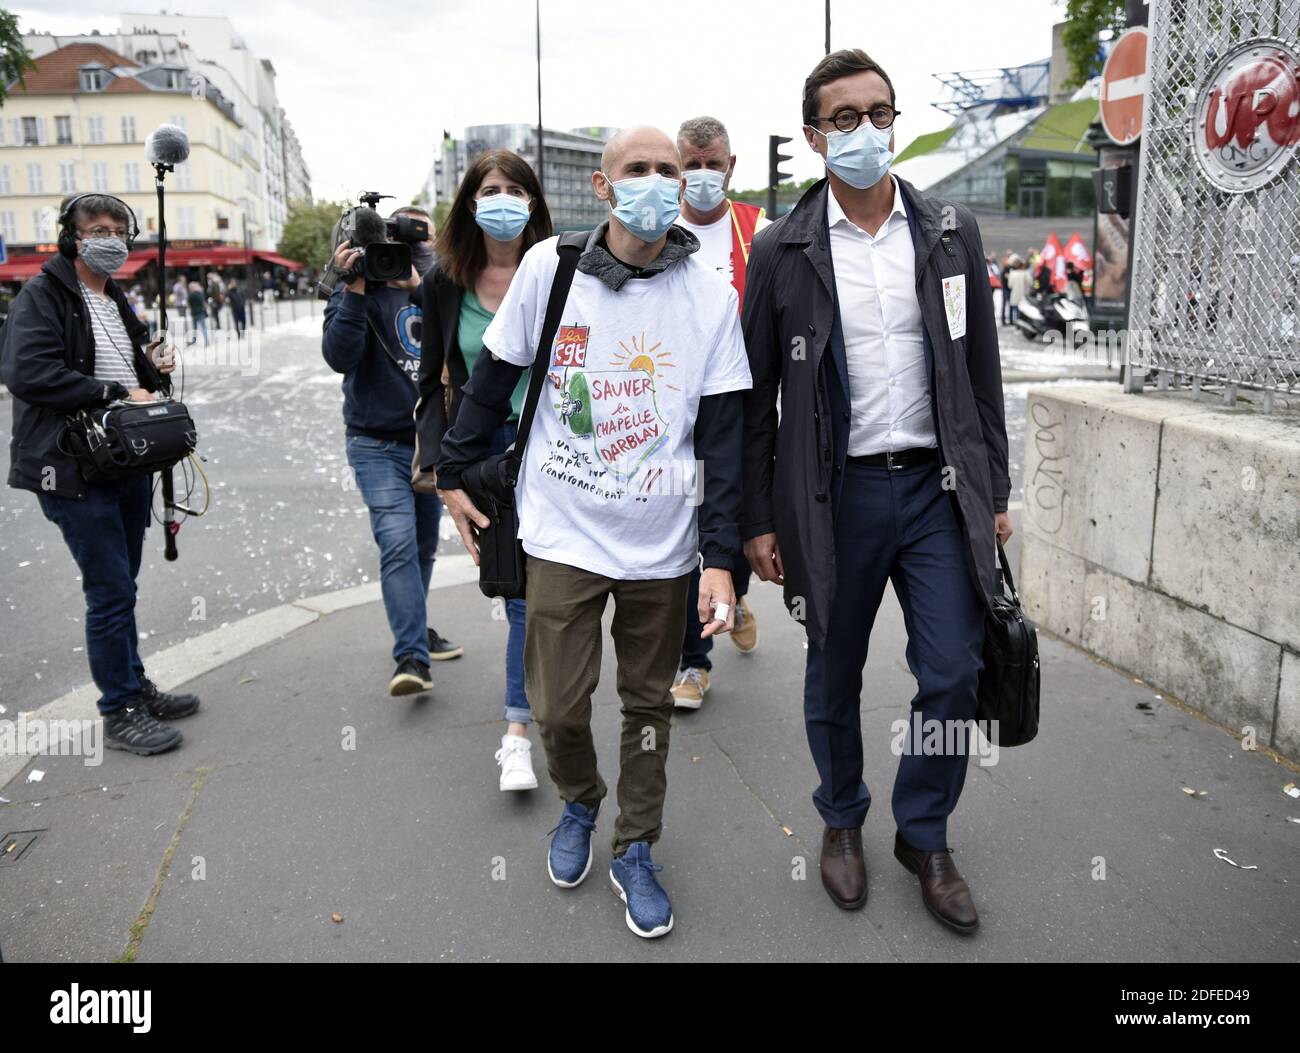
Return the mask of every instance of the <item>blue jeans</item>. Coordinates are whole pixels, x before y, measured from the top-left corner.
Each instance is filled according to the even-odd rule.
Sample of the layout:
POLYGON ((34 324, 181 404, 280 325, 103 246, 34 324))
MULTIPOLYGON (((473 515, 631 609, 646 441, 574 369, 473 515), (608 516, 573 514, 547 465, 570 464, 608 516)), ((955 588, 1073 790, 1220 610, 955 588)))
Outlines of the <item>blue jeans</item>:
MULTIPOLYGON (((872 799, 864 782, 860 712, 863 674, 871 628, 887 581, 891 581, 903 612, 908 641, 905 658, 918 686, 910 707, 924 721, 973 720, 984 635, 984 607, 972 579, 967 548, 955 510, 953 493, 943 489, 940 468, 934 464, 896 471, 848 463, 834 529, 836 584, 825 645, 808 640, 804 706, 807 737, 821 779, 813 801, 829 827, 861 827, 872 799)), ((892 804, 897 828, 912 846, 924 852, 947 848, 947 821, 961 793, 968 764, 966 736, 962 735, 960 752, 925 755, 919 748, 902 752, 894 784, 892 804)), ((985 533, 991 548, 993 523, 971 525, 985 533)))
POLYGON ((427 597, 438 541, 441 502, 436 495, 415 493, 410 482, 414 445, 353 435, 346 438, 347 458, 355 474, 357 486, 369 510, 372 533, 380 550, 381 587, 385 609, 394 640, 393 655, 396 662, 408 657, 429 664, 427 597))
POLYGON ((143 541, 150 517, 151 477, 146 476, 126 481, 87 485, 84 500, 44 492, 37 494, 44 516, 58 527, 81 573, 86 604, 85 633, 91 676, 101 694, 97 705, 103 716, 119 710, 140 691, 144 668, 138 652, 138 635, 135 617, 136 581, 141 562, 143 541))
MULTIPOLYGON (((525 689, 524 658, 524 645, 526 622, 526 601, 522 599, 505 600, 506 612, 509 626, 505 658, 506 693, 504 719, 509 722, 527 724, 531 722, 531 709, 525 689)), ((514 442, 517 431, 517 422, 512 421, 503 425, 494 436, 488 455, 502 453, 514 442)))

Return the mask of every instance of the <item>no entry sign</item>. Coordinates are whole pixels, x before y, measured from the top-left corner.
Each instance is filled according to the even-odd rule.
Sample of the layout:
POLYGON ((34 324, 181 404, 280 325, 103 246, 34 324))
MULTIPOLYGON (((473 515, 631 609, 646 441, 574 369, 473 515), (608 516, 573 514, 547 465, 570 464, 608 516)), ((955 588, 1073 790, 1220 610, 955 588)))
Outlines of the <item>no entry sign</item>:
POLYGON ((1134 27, 1126 31, 1113 47, 1103 70, 1100 95, 1100 116, 1103 127, 1109 137, 1118 145, 1130 145, 1139 138, 1142 130, 1143 101, 1146 88, 1148 35, 1145 27, 1134 27))

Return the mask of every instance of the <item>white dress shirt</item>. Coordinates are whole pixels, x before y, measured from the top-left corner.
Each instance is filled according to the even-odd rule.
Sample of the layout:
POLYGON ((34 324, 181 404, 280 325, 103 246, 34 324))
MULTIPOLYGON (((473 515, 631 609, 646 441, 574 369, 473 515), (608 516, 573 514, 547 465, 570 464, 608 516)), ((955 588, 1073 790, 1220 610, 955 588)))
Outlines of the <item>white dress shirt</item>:
POLYGON ((915 289, 915 257, 904 201, 896 181, 890 176, 894 189, 892 210, 874 237, 849 220, 830 189, 827 210, 830 244, 846 354, 851 412, 848 447, 850 457, 936 445, 920 308, 915 289))

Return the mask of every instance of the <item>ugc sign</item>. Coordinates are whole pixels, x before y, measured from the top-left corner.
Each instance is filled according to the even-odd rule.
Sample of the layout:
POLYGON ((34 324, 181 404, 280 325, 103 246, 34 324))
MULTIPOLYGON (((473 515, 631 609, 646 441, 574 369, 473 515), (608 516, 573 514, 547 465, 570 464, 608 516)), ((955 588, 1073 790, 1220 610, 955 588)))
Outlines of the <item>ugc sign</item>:
POLYGON ((1221 190, 1239 194, 1260 188, 1277 176, 1293 158, 1300 143, 1300 59, 1292 45, 1275 38, 1262 38, 1240 43, 1224 55, 1198 91, 1192 149, 1206 178, 1221 190))

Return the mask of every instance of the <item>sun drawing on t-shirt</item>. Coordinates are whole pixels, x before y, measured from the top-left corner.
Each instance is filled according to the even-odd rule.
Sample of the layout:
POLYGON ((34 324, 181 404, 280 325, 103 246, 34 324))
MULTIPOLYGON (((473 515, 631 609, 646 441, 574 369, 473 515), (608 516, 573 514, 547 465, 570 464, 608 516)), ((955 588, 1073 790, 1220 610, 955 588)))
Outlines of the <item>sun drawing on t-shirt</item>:
MULTIPOLYGON (((677 367, 671 361, 671 351, 658 351, 662 344, 660 340, 647 348, 647 340, 643 331, 639 339, 635 336, 630 338, 631 348, 620 339, 619 344, 623 352, 611 354, 611 362, 630 370, 641 370, 654 379, 659 369, 677 367)), ((679 387, 664 380, 656 380, 665 387, 675 391, 681 391, 679 387)))

